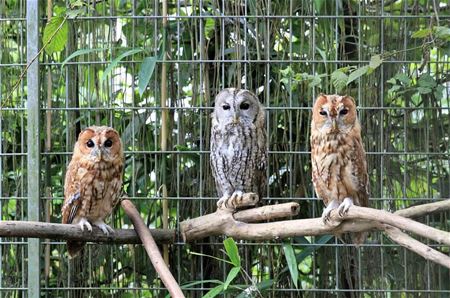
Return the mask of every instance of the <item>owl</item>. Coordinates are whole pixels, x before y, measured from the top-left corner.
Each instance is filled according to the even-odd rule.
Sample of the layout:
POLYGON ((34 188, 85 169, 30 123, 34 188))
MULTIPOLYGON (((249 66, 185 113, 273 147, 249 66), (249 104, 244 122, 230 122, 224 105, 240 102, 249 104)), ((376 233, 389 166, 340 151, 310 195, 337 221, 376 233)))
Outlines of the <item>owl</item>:
MULTIPOLYGON (((326 206, 321 216, 325 224, 329 220, 330 211, 337 208, 340 215, 344 216, 353 204, 364 207, 368 207, 369 187, 366 159, 361 137, 361 128, 357 116, 355 103, 353 98, 348 96, 330 95, 321 94, 316 100, 313 109, 311 128, 311 140, 312 180, 318 197, 322 198, 326 206)), ((362 244, 365 239, 365 234, 357 233, 352 236, 354 244, 362 244)))
POLYGON ((251 192, 257 193, 261 200, 263 196, 267 181, 265 172, 267 159, 265 121, 265 113, 264 108, 257 98, 252 92, 243 89, 227 88, 218 93, 215 99, 214 111, 211 116, 212 120, 210 146, 211 151, 210 162, 218 194, 220 198, 217 203, 218 208, 227 208, 235 202, 239 201, 244 193, 251 192))
MULTIPOLYGON (((92 232, 92 225, 96 225, 106 234, 115 231, 103 221, 111 214, 112 210, 117 203, 121 194, 124 161, 122 145, 120 137, 117 131, 109 127, 103 126, 92 126, 85 129, 81 132, 75 145, 73 155, 68 167, 65 178, 64 191, 64 203, 62 209, 62 223, 69 224, 77 224, 82 230, 86 229, 92 232)), ((74 257, 80 252, 84 245, 84 242, 67 241, 69 256, 74 257)))

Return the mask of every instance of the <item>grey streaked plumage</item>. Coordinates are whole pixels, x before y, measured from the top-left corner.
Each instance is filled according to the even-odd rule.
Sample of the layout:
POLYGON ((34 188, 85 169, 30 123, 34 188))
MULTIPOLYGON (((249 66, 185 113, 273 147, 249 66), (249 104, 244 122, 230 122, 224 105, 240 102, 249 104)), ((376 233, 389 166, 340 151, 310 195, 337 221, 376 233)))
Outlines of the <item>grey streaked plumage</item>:
POLYGON ((263 197, 267 181, 265 172, 267 159, 264 109, 255 95, 248 90, 228 88, 221 91, 215 98, 215 107, 212 115, 211 140, 210 144, 211 150, 210 162, 218 194, 221 197, 217 204, 219 208, 224 202, 227 207, 229 198, 237 199, 241 198, 243 193, 254 192, 263 197))

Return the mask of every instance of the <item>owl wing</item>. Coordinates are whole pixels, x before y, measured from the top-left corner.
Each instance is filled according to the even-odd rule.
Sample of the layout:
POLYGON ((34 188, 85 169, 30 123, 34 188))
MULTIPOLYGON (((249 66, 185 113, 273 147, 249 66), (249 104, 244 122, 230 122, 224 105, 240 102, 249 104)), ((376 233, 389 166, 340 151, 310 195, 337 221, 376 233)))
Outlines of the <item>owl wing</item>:
POLYGON ((357 205, 364 207, 367 207, 369 203, 369 179, 367 169, 367 164, 365 151, 363 147, 361 138, 354 138, 353 145, 352 166, 352 175, 357 178, 357 198, 358 200, 357 205))
POLYGON ((85 189, 89 185, 86 180, 88 175, 88 171, 84 168, 80 167, 76 161, 72 161, 69 165, 66 175, 65 179, 64 196, 65 198, 62 210, 62 223, 71 224, 74 220, 76 216, 84 216, 84 206, 88 206, 86 200, 90 199, 84 196, 85 189))

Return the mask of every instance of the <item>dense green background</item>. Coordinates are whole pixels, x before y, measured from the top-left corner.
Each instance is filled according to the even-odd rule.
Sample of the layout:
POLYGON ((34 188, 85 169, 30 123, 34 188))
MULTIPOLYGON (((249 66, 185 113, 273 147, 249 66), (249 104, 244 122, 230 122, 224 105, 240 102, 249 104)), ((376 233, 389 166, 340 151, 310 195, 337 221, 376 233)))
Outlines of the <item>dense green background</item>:
MULTIPOLYGON (((59 222, 65 170, 79 129, 96 124, 113 126, 121 133, 126 152, 124 189, 134 201, 149 227, 162 227, 161 185, 166 184, 169 198, 170 228, 177 228, 179 221, 214 211, 216 197, 209 167, 209 116, 215 94, 223 87, 235 86, 254 90, 267 108, 267 125, 269 140, 268 199, 271 203, 293 201, 301 203, 301 217, 318 217, 323 203, 316 201, 310 179, 309 140, 310 107, 319 92, 349 94, 357 99, 370 172, 371 206, 391 211, 450 196, 450 126, 449 103, 450 7, 447 1, 404 0, 394 1, 257 1, 253 0, 211 1, 168 1, 168 24, 163 27, 162 4, 157 1, 54 1, 51 5, 52 19, 48 22, 46 1, 41 1, 41 45, 47 45, 40 57, 41 147, 41 204, 43 221, 59 222), (168 122, 168 152, 162 155, 160 146, 161 110, 160 112, 162 60, 167 61, 168 122)), ((1 92, 0 129, 1 219, 6 220, 26 220, 26 132, 26 80, 18 79, 26 64, 26 10, 24 0, 2 0, 0 4, 0 78, 1 92)), ((116 246, 89 245, 79 262, 68 262, 64 243, 45 240, 42 244, 42 292, 49 297, 69 295, 158 297, 166 293, 141 247, 128 245, 116 246), (83 287, 87 289, 75 291, 67 287, 83 287)), ((343 252, 340 242, 331 236, 294 238, 283 248, 281 241, 237 242, 243 266, 264 296, 282 297, 287 295, 322 296, 341 290, 338 255, 343 252), (299 269, 297 290, 288 269, 286 255, 299 269)), ((368 295, 380 295, 380 290, 392 290, 395 298, 401 291, 445 291, 450 296, 449 270, 429 262, 396 245, 379 233, 373 232, 358 253, 360 273, 359 286, 368 295)), ((190 252, 224 257, 222 238, 216 237, 191 245, 177 243, 169 248, 171 269, 181 284, 205 280, 225 280, 232 265, 190 252)), ((0 246, 0 296, 21 296, 26 285, 26 239, 2 238, 0 246)), ((247 276, 239 275, 228 290, 232 298, 253 284, 247 276)), ((448 213, 424 218, 425 223, 448 231, 450 223, 448 213)), ((201 296, 217 284, 206 282, 188 286, 188 295, 201 296)), ((130 223, 120 210, 113 215, 114 227, 130 227, 130 223)), ((448 253, 449 247, 440 247, 441 251, 448 253)))

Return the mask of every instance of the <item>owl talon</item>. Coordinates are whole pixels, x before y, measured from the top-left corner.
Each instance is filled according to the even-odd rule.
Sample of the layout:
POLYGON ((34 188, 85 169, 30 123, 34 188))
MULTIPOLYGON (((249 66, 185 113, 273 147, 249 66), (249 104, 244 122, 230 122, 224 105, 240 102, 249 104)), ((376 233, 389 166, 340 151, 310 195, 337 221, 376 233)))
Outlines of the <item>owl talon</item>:
POLYGON ((229 196, 226 194, 224 194, 217 202, 217 208, 219 209, 223 209, 223 207, 228 199, 229 199, 229 196))
POLYGON ((243 199, 243 192, 241 191, 235 191, 232 195, 229 200, 225 201, 225 207, 228 209, 235 209, 237 205, 238 206, 239 206, 243 199))
POLYGON ((109 235, 109 233, 114 233, 114 229, 110 227, 110 226, 106 224, 102 221, 98 221, 94 223, 94 224, 102 230, 105 235, 109 235))
POLYGON ((81 218, 79 222, 78 223, 78 224, 83 232, 84 230, 84 226, 86 226, 87 230, 90 232, 92 232, 92 227, 88 220, 85 218, 81 218))
POLYGON ((340 217, 344 217, 347 213, 350 207, 353 206, 353 200, 351 198, 347 197, 346 197, 343 202, 339 205, 338 210, 339 215, 340 217))
POLYGON ((332 210, 333 210, 340 206, 339 205, 336 200, 334 200, 330 202, 327 207, 323 210, 322 215, 322 220, 324 224, 326 224, 331 220, 330 215, 332 210))

